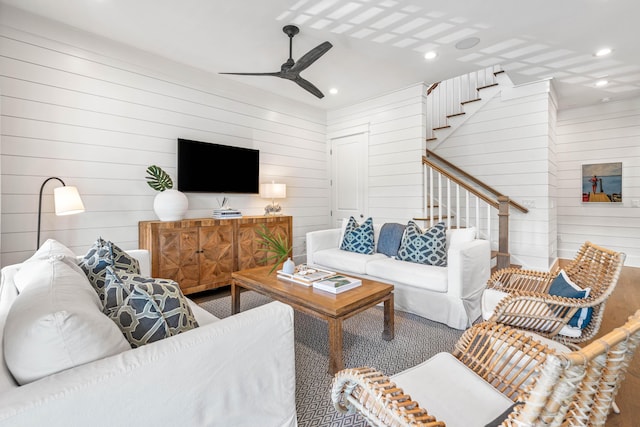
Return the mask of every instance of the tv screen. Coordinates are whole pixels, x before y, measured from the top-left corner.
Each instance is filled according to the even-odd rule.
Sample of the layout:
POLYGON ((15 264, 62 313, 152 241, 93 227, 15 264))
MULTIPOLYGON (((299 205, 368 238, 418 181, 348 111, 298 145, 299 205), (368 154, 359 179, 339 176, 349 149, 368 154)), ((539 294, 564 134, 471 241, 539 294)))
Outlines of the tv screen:
POLYGON ((177 190, 185 192, 238 193, 253 194, 259 194, 259 150, 196 141, 179 138, 177 152, 177 190))

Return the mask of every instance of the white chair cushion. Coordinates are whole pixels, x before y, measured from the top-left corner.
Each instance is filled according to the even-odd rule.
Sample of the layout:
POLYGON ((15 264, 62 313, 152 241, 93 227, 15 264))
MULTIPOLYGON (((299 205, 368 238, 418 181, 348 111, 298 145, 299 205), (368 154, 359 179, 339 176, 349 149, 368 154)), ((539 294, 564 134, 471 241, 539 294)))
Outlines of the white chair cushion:
POLYGON ((22 275, 19 287, 25 289, 17 297, 8 313, 4 329, 3 348, 7 366, 18 383, 22 385, 66 369, 132 349, 116 325, 102 313, 99 298, 83 273, 72 258, 59 258, 54 256, 46 260, 33 261, 22 271, 29 272, 22 275))
POLYGON ((391 377, 394 382, 431 414, 446 423, 447 427, 459 427, 482 426, 493 420, 513 404, 511 400, 488 383, 449 353, 440 353, 418 365, 391 377))
MULTIPOLYGON (((495 308, 501 300, 509 295, 509 293, 493 289, 485 289, 482 296, 482 316, 484 320, 490 319, 493 315, 495 308)), ((582 333, 582 329, 565 325, 559 332, 560 335, 576 338, 580 337, 582 333)), ((552 314, 552 311, 547 307, 543 305, 537 305, 538 315, 544 315, 546 316, 552 314)), ((551 327, 552 323, 550 321, 547 326, 551 327)), ((526 324, 521 326, 526 327, 526 324)))
POLYGON ((371 254, 371 255, 352 252, 341 250, 337 248, 318 250, 314 255, 314 263, 339 272, 359 274, 366 274, 366 265, 373 260, 384 259, 388 258, 386 255, 378 253, 371 254))
POLYGON ((385 257, 384 259, 376 259, 366 264, 366 274, 372 276, 386 280, 392 283, 401 283, 413 287, 427 289, 431 291, 446 293, 448 289, 448 271, 446 267, 442 267, 399 260, 385 257))

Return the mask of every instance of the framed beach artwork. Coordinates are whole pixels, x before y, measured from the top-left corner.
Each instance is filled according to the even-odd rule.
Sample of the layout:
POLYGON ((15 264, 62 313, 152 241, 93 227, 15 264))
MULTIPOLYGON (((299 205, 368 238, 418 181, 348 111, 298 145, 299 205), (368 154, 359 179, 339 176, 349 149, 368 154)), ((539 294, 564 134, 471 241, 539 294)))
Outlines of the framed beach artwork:
POLYGON ((622 203, 622 162, 614 163, 588 164, 582 165, 582 202, 615 203, 622 203))

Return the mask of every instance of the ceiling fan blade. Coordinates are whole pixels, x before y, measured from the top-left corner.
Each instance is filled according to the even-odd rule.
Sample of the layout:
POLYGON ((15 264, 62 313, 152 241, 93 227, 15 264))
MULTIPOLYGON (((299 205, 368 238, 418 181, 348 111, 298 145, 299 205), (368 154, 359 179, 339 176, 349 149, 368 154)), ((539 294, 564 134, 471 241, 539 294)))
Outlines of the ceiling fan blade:
POLYGON ((293 80, 295 82, 301 87, 314 95, 319 98, 323 98, 324 96, 322 92, 315 86, 311 83, 303 78, 298 76, 297 78, 293 80))
POLYGON ((260 73, 244 73, 226 72, 222 72, 218 74, 237 75, 260 76, 275 76, 279 77, 281 76, 281 72, 260 73))
POLYGON ((298 73, 304 70, 312 64, 328 51, 333 46, 329 41, 325 41, 308 52, 299 59, 288 72, 293 72, 298 73))

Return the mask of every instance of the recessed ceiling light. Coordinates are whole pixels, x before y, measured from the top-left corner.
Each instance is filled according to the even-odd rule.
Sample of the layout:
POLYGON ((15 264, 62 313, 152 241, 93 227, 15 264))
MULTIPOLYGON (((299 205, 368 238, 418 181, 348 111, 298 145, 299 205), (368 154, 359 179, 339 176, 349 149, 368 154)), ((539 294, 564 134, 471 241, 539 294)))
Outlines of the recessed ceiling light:
POLYGON ((427 59, 434 59, 437 55, 437 53, 433 51, 429 51, 424 54, 424 58, 427 59))
POLYGON ((458 41, 455 45, 456 48, 462 50, 471 48, 477 45, 480 41, 481 40, 477 37, 471 37, 458 41))
POLYGON ((597 87, 601 87, 606 86, 609 82, 606 80, 600 80, 595 83, 595 84, 597 87))
POLYGON ((605 56, 610 54, 611 52, 612 54, 612 49, 608 48, 604 48, 599 50, 594 54, 594 56, 599 57, 605 56))
POLYGON ((336 88, 331 88, 330 87, 329 92, 332 95, 336 95, 338 93, 338 89, 336 88))

